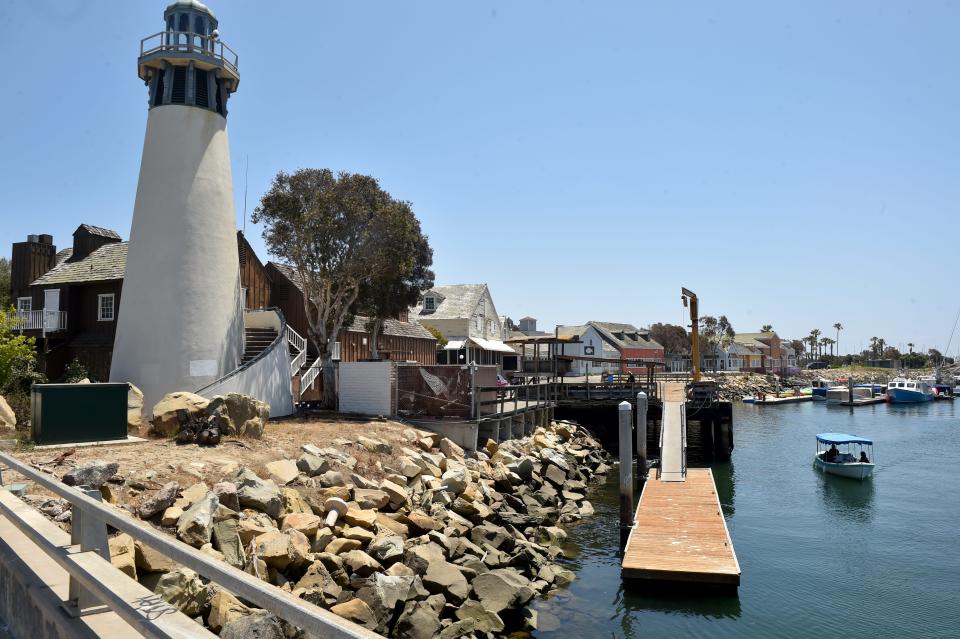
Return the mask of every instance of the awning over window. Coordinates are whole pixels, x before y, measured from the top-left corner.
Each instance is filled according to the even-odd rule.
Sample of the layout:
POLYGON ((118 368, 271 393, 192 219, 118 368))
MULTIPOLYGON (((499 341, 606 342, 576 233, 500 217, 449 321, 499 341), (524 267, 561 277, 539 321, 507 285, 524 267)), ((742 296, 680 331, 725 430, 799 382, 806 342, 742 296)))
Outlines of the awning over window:
POLYGON ((498 340, 490 340, 479 338, 469 338, 465 340, 452 340, 447 343, 443 350, 459 350, 466 347, 476 347, 482 350, 512 354, 518 354, 515 350, 503 342, 498 340))

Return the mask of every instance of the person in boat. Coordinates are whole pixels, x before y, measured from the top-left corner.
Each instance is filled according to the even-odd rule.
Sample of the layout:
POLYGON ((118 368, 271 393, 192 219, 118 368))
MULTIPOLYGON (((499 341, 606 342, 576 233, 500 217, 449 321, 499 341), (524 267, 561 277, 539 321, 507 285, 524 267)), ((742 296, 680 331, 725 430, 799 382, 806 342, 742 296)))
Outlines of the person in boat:
POLYGON ((870 463, 867 455, 866 452, 861 450, 859 459, 859 463, 870 463))
POLYGON ((824 457, 825 461, 832 462, 836 459, 839 454, 839 452, 835 444, 832 444, 830 448, 825 454, 824 457))

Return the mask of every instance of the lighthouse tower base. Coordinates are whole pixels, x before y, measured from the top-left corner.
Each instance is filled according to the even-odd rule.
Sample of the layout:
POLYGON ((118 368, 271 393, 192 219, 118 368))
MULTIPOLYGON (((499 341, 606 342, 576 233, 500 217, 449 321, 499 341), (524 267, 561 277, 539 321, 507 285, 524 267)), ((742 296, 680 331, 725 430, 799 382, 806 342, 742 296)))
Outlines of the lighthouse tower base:
POLYGON ((214 111, 176 104, 167 104, 150 109, 146 131, 111 368, 110 381, 133 382, 143 391, 147 410, 170 391, 196 391, 239 367, 243 343, 243 314, 240 287, 235 214, 226 119, 214 111))

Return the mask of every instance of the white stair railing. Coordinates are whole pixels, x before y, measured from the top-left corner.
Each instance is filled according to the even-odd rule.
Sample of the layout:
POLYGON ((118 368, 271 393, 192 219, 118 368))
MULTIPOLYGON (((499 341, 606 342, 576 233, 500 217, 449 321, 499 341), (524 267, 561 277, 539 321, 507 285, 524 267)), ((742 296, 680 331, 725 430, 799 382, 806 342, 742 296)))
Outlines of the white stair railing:
POLYGON ((298 333, 287 324, 285 335, 288 343, 297 353, 291 360, 290 365, 290 371, 292 376, 296 375, 305 363, 307 354, 306 343, 305 338, 298 333))
POLYGON ((321 372, 320 360, 316 360, 311 367, 305 370, 301 376, 300 389, 300 396, 302 397, 313 384, 321 372))

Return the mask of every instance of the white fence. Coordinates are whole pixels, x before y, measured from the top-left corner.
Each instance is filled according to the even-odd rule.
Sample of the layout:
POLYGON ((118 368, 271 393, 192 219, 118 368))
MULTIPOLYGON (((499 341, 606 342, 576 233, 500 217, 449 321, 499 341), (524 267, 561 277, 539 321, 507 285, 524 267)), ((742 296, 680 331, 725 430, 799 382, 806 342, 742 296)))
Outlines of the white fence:
POLYGON ((371 415, 393 416, 396 412, 395 400, 396 394, 396 367, 393 361, 383 361, 379 362, 352 362, 340 364, 338 390, 339 402, 338 409, 343 412, 371 415))

